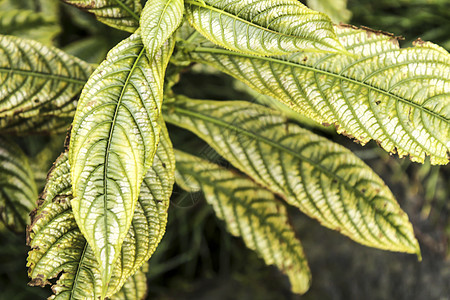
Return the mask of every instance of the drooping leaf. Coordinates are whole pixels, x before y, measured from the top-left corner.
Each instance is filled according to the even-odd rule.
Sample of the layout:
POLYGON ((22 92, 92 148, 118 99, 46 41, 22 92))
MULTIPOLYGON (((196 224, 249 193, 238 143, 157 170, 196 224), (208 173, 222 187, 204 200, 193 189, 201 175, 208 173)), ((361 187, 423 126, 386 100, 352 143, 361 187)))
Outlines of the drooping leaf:
POLYGON ((141 13, 142 7, 140 0, 61 0, 78 8, 82 9, 94 14, 99 21, 115 28, 133 33, 139 26, 139 17, 141 13))
POLYGON ((71 56, 56 48, 43 45, 35 41, 9 36, 0 36, 0 118, 27 118, 50 113, 63 117, 65 113, 72 111, 76 104, 74 97, 79 93, 93 69, 93 67, 77 58, 71 56))
POLYGON ((242 81, 258 91, 278 99, 298 112, 324 124, 335 124, 339 132, 351 136, 363 144, 374 138, 387 152, 398 152, 399 156, 410 155, 412 161, 424 162, 425 155, 429 155, 433 164, 447 164, 449 159, 450 136, 450 56, 448 52, 434 44, 419 42, 412 48, 399 49, 397 40, 391 36, 366 30, 343 27, 336 29, 339 39, 349 52, 354 53, 358 58, 345 55, 329 55, 306 52, 298 53, 289 56, 272 58, 255 57, 212 47, 199 47, 190 54, 193 60, 212 65, 242 81))
POLYGON ((122 243, 130 226, 141 184, 148 169, 151 166, 158 142, 160 129, 158 122, 161 108, 165 69, 174 46, 173 39, 166 42, 153 59, 149 59, 138 32, 120 43, 108 53, 106 60, 97 68, 85 86, 79 101, 72 128, 69 155, 74 198, 72 202, 74 216, 80 229, 91 247, 100 266, 104 290, 112 274, 113 268, 119 256, 122 243))
POLYGON ((36 205, 38 194, 34 179, 33 174, 30 168, 28 158, 18 146, 12 141, 4 137, 0 136, 0 219, 6 226, 15 231, 20 232, 24 231, 27 224, 29 224, 29 213, 33 210, 36 205))
POLYGON ((184 0, 155 0, 153 1, 147 1, 147 2, 143 10, 140 22, 141 28, 142 39, 150 57, 153 57, 162 45, 166 42, 180 25, 183 18, 184 4, 184 0))
POLYGON ((55 19, 42 13, 29 10, 22 9, 16 10, 0 10, 0 34, 5 35, 12 35, 37 41, 45 44, 50 45, 55 36, 60 32, 60 28, 55 19))
POLYGON ((306 50, 324 52, 345 52, 343 46, 338 42, 330 19, 324 14, 311 10, 296 0, 245 0, 241 1, 221 0, 208 0, 202 1, 186 0, 186 14, 190 24, 204 36, 213 42, 225 48, 244 53, 265 56, 281 55, 306 50))
POLYGON ((307 0, 307 5, 312 9, 324 13, 329 16, 332 21, 336 23, 342 22, 346 23, 350 20, 352 15, 351 11, 347 9, 347 0, 307 0))
POLYGON ((290 204, 297 207, 309 216, 316 219, 323 225, 341 233, 364 245, 389 250, 420 254, 420 250, 407 215, 402 211, 388 187, 384 183, 369 167, 351 152, 343 147, 289 122, 283 115, 262 106, 246 102, 230 101, 202 101, 177 97, 176 101, 165 109, 165 119, 169 122, 192 131, 204 140, 222 156, 261 185, 281 196, 290 204))
POLYGON ((273 194, 262 188, 246 177, 199 158, 176 150, 176 163, 177 171, 184 177, 189 177, 189 180, 197 181, 204 193, 207 201, 212 205, 218 218, 224 220, 228 229, 233 235, 242 237, 247 247, 257 252, 268 265, 274 264, 289 277, 293 293, 304 294, 308 289, 311 282, 311 275, 300 241, 295 237, 295 233, 289 222, 285 207, 278 202, 273 194))
POLYGON ((143 300, 146 298, 147 290, 147 282, 146 273, 148 268, 148 264, 145 264, 141 269, 136 272, 133 276, 129 277, 122 287, 120 291, 113 295, 110 299, 113 300, 143 300))
MULTIPOLYGON (((64 153, 56 162, 49 175, 47 184, 42 197, 42 203, 35 215, 30 229, 28 242, 32 249, 29 253, 28 262, 31 285, 48 285, 51 278, 59 278, 52 288, 55 299, 88 299, 98 298, 102 293, 101 273, 93 251, 79 230, 72 212, 70 202, 72 198, 70 173, 67 153, 64 153)), ((141 187, 141 191, 130 228, 126 237, 120 253, 119 262, 115 266, 106 296, 110 296, 117 292, 128 278, 133 274, 150 258, 164 234, 167 221, 167 211, 174 181, 174 174, 175 164, 173 150, 166 130, 163 126, 160 142, 152 167, 148 172, 141 187)))

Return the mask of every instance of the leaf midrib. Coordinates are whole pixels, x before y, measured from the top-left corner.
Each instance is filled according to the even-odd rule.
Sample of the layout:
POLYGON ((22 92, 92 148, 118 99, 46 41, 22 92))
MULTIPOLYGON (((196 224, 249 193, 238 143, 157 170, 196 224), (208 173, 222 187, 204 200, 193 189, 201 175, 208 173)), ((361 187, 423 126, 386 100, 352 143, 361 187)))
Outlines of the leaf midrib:
POLYGON ((69 77, 65 76, 46 73, 30 70, 25 70, 9 68, 0 68, 0 73, 6 73, 10 75, 18 74, 21 75, 32 77, 47 78, 45 79, 57 80, 83 85, 86 83, 86 80, 83 80, 69 77))
POLYGON ((406 104, 414 107, 448 124, 450 124, 450 119, 435 112, 418 104, 391 93, 369 84, 365 82, 363 82, 328 71, 295 63, 290 61, 282 60, 270 57, 263 57, 229 51, 224 49, 203 47, 196 47, 192 52, 202 53, 217 54, 241 57, 253 60, 257 59, 265 61, 272 63, 283 64, 296 68, 299 68, 337 78, 339 80, 347 81, 357 85, 362 86, 366 88, 395 99, 406 104))
MULTIPOLYGON (((122 2, 123 1, 118 0, 114 0, 117 4, 130 14, 135 20, 139 22, 140 19, 139 16, 136 15, 134 11, 133 11, 122 2)), ((152 1, 154 0, 149 0, 152 1)))

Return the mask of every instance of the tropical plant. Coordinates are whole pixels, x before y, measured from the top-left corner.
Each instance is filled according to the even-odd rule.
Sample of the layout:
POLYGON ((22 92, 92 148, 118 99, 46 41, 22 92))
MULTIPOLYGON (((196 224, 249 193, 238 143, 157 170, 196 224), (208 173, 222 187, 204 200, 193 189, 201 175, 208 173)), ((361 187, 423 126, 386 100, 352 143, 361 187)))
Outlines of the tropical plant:
MULTIPOLYGON (((94 39, 71 43, 64 52, 50 43, 59 30, 57 25, 58 5, 49 0, 41 1, 47 12, 32 8, 16 8, 13 1, 3 0, 0 5, 8 13, 0 12, 0 24, 5 24, 0 39, 0 194, 1 218, 5 225, 17 231, 24 230, 27 224, 28 261, 30 284, 40 286, 52 284, 53 299, 136 299, 145 297, 147 263, 164 235, 173 183, 190 192, 200 191, 233 236, 238 236, 268 264, 274 264, 288 276, 293 293, 304 294, 311 285, 311 275, 302 246, 289 219, 287 205, 294 207, 323 225, 369 247, 422 255, 411 224, 389 189, 376 173, 351 151, 320 135, 316 131, 332 125, 341 133, 364 145, 373 139, 388 152, 422 164, 427 157, 432 164, 446 165, 449 160, 450 138, 450 54, 434 43, 417 40, 411 48, 400 48, 396 37, 383 32, 346 25, 334 25, 327 15, 312 10, 295 0, 232 1, 228 0, 155 0, 142 3, 138 0, 63 0, 69 4, 94 14, 100 22, 130 33, 101 59, 106 42, 94 39), (198 100, 174 92, 180 75, 195 64, 211 66, 245 84, 244 88, 267 105, 238 101, 198 100), (34 134, 56 135, 66 131, 71 123, 64 150, 49 172, 40 197, 34 178, 46 165, 53 142, 30 161, 11 136, 34 134), (173 148, 165 122, 193 133, 231 165, 228 169, 222 163, 202 157, 203 152, 192 149, 190 154, 173 148)), ((76 17, 81 27, 93 27, 90 20, 76 17)), ((311 1, 310 5, 319 7, 328 1, 311 1)))

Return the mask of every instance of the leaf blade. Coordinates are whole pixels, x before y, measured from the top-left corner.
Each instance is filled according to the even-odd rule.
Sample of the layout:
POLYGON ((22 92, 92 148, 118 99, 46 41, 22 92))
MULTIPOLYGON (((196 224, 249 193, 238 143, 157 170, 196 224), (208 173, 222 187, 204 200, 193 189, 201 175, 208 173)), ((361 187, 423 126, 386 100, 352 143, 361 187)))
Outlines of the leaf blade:
POLYGON ((318 220, 322 225, 337 231, 364 245, 387 250, 420 254, 420 249, 407 216, 401 209, 389 189, 374 172, 350 151, 289 122, 283 115, 259 105, 236 101, 224 102, 195 100, 178 97, 174 103, 165 110, 165 119, 172 124, 188 129, 207 142, 212 148, 259 184, 284 198, 288 203, 298 208, 311 217, 318 220))
POLYGON ((331 21, 326 15, 310 10, 298 1, 292 0, 231 1, 225 0, 219 1, 207 0, 205 1, 186 1, 186 15, 191 25, 204 36, 216 44, 231 50, 249 54, 267 56, 280 55, 305 50, 325 52, 346 52, 336 39, 331 21))
POLYGON ((93 249, 97 260, 101 263, 102 280, 105 288, 112 274, 112 267, 117 260, 122 243, 130 226, 140 187, 148 169, 152 164, 159 138, 160 126, 158 122, 161 108, 164 72, 173 48, 173 39, 167 42, 152 60, 147 56, 139 34, 136 33, 119 44, 109 52, 107 59, 99 66, 86 84, 79 102, 73 124, 70 144, 69 157, 72 168, 71 173, 74 197, 72 204, 74 214, 81 231, 93 249))
POLYGON ((278 203, 273 194, 260 187, 246 177, 199 158, 180 151, 175 151, 177 171, 181 173, 183 177, 192 177, 201 187, 208 203, 212 205, 218 218, 226 222, 228 231, 233 235, 242 237, 247 247, 257 252, 268 265, 274 264, 284 273, 288 276, 291 283, 291 288, 294 293, 303 294, 308 290, 311 282, 311 274, 300 241, 295 237, 295 233, 289 222, 285 207, 278 203))

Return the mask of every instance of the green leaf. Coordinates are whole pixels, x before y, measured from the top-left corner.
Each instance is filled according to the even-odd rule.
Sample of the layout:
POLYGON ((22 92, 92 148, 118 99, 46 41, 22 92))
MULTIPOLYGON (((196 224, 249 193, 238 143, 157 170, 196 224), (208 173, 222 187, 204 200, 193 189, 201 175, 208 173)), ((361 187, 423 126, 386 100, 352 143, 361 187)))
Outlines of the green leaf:
POLYGON ((18 10, 14 9, 15 10, 0 10, 0 34, 17 36, 38 41, 44 44, 51 45, 52 41, 60 31, 60 28, 55 19, 42 13, 22 9, 18 10))
POLYGON ((127 279, 120 291, 113 295, 110 299, 113 300, 142 300, 146 298, 147 292, 147 282, 146 273, 148 268, 148 264, 146 264, 132 276, 127 279))
POLYGON ((420 250, 407 215, 402 211, 388 187, 383 182, 369 167, 351 152, 343 147, 289 122, 285 116, 265 107, 246 102, 230 101, 201 101, 178 97, 173 105, 169 106, 165 112, 165 119, 169 122, 194 132, 227 160, 262 186, 281 196, 290 204, 297 207, 309 216, 316 219, 324 226, 336 230, 362 244, 382 249, 420 254, 420 250))
POLYGON ((56 48, 45 46, 37 42, 11 36, 0 36, 0 118, 30 118, 38 115, 42 116, 49 113, 61 115, 74 110, 76 103, 74 97, 79 93, 93 69, 93 67, 77 58, 71 56, 56 48))
POLYGON ((202 1, 186 0, 186 14, 190 24, 204 36, 213 42, 223 47, 239 52, 256 55, 269 56, 286 54, 306 50, 322 52, 346 52, 342 45, 338 42, 331 21, 326 15, 311 10, 296 0, 245 0, 241 1, 221 0, 208 0, 202 1))
POLYGON ((337 23, 342 22, 346 23, 350 21, 352 15, 351 11, 347 9, 347 0, 307 0, 307 5, 312 9, 324 13, 330 17, 333 22, 337 23))
POLYGON ((169 40, 151 60, 147 55, 140 36, 137 32, 123 41, 110 51, 106 59, 96 70, 85 85, 79 101, 72 128, 69 155, 72 177, 74 199, 72 201, 74 216, 81 231, 92 248, 99 263, 102 275, 102 280, 105 290, 112 274, 113 268, 120 254, 122 243, 130 226, 141 184, 148 169, 152 164, 159 138, 160 127, 158 123, 161 107, 165 69, 174 46, 173 39, 169 40))
POLYGON ((30 223, 29 213, 33 210, 36 205, 38 197, 37 189, 34 181, 34 177, 29 165, 28 158, 16 144, 7 138, 0 136, 0 219, 6 226, 15 231, 20 232, 25 230, 26 225, 30 223))
POLYGON ((64 2, 94 14, 99 21, 112 27, 129 32, 134 32, 139 26, 139 17, 141 13, 142 7, 140 0, 62 0, 64 2))
POLYGON ((449 159, 450 137, 450 54, 434 44, 419 42, 413 48, 399 49, 396 38, 373 31, 343 27, 337 29, 339 39, 351 53, 358 54, 358 58, 345 55, 329 55, 305 52, 300 52, 289 56, 272 58, 256 57, 237 53, 213 47, 199 47, 190 54, 194 61, 210 64, 242 81, 257 91, 273 97, 286 104, 298 112, 324 124, 334 124, 339 132, 350 136, 363 144, 374 138, 388 153, 397 151, 400 157, 410 154, 412 161, 424 162, 425 155, 429 155, 433 164, 447 164, 449 159))
POLYGON ((72 117, 65 117, 49 116, 43 115, 45 116, 36 116, 29 118, 22 118, 17 116, 5 117, 0 118, 0 134, 10 134, 24 136, 22 135, 39 134, 44 134, 48 135, 51 134, 66 133, 72 121, 72 117))
POLYGON ((289 222, 285 207, 278 202, 273 194, 262 188, 246 177, 201 159, 176 150, 176 162, 177 171, 181 173, 182 177, 188 177, 197 182, 203 191, 208 202, 212 205, 217 216, 226 222, 227 228, 233 235, 242 237, 246 245, 260 255, 268 265, 274 264, 288 276, 294 293, 303 294, 308 290, 311 282, 311 275, 300 241, 295 237, 295 233, 289 222))
MULTIPOLYGON (((93 251, 81 233, 75 221, 70 203, 72 198, 71 193, 70 167, 68 161, 68 156, 65 152, 59 157, 49 175, 47 184, 42 197, 42 203, 33 218, 33 222, 29 232, 28 244, 32 247, 28 257, 29 275, 31 279, 31 285, 45 286, 53 278, 59 278, 52 288, 55 294, 55 299, 87 299, 94 299, 100 297, 102 290, 101 273, 93 251)), ((106 296, 110 296, 117 292, 128 278, 150 258, 164 234, 167 221, 167 211, 174 181, 174 174, 175 164, 172 146, 167 131, 164 126, 159 144, 152 168, 148 172, 141 187, 141 191, 131 225, 119 255, 119 262, 115 266, 106 296)))
POLYGON ((180 25, 183 18, 184 4, 184 0, 154 0, 147 2, 143 10, 140 22, 141 27, 142 39, 150 57, 153 57, 155 54, 167 40, 171 37, 174 32, 180 25))

